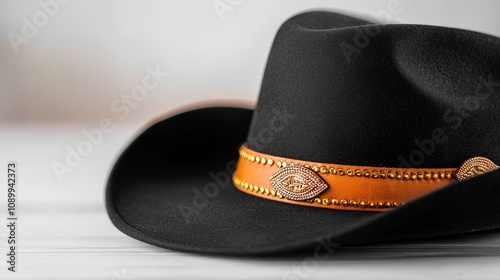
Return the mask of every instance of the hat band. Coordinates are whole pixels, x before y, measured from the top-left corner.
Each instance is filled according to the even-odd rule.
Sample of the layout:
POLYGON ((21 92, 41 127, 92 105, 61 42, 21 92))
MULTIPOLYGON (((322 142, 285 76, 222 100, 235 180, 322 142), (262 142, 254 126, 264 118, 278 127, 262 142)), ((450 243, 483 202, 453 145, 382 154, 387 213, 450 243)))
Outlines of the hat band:
POLYGON ((403 204, 408 201, 435 190, 454 181, 464 179, 499 167, 486 158, 473 158, 468 160, 458 168, 394 168, 359 166, 321 163, 279 157, 256 152, 243 145, 240 149, 240 155, 233 178, 234 184, 242 191, 263 198, 299 205, 335 209, 365 211, 383 211, 403 204))

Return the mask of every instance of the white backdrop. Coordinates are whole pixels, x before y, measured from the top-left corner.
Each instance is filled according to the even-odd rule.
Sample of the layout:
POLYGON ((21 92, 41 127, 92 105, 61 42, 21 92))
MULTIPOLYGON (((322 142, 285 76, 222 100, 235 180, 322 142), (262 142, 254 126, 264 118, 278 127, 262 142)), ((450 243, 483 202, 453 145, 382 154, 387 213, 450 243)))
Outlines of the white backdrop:
POLYGON ((140 123, 172 108, 195 101, 224 99, 256 101, 268 53, 277 28, 289 17, 304 10, 321 9, 348 11, 359 14, 388 13, 393 21, 456 27, 500 35, 500 1, 375 0, 327 1, 319 0, 295 1, 245 0, 112 1, 42 0, 34 1, 2 0, 0 6, 0 124, 8 122, 75 121, 93 120, 115 114, 110 106, 123 95, 129 95, 147 74, 146 67, 158 67, 170 75, 151 91, 124 119, 140 123))

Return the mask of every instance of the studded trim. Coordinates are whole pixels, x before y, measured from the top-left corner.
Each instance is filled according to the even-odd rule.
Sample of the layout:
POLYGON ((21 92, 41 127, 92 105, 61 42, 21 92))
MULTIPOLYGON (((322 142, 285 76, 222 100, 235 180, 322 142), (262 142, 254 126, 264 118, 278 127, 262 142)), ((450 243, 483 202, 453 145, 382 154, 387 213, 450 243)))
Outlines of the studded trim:
MULTIPOLYGON (((411 180, 426 180, 449 179, 453 179, 453 171, 435 172, 428 170, 423 170, 419 172, 391 171, 373 168, 367 169, 348 169, 336 166, 328 165, 306 165, 304 167, 308 168, 317 173, 328 175, 346 176, 353 177, 361 177, 379 179, 411 180)), ((259 156, 248 152, 243 149, 240 149, 240 157, 254 163, 270 167, 275 166, 279 168, 297 164, 292 161, 280 160, 275 161, 272 159, 259 156)))
MULTIPOLYGON (((393 208, 404 204, 404 202, 377 201, 361 200, 355 200, 347 198, 332 198, 319 196, 314 198, 306 200, 304 201, 312 205, 335 206, 341 206, 347 208, 377 208, 382 209, 393 208)), ((270 189, 260 186, 250 184, 252 183, 245 182, 241 180, 235 176, 233 176, 233 183, 237 186, 243 189, 248 192, 254 193, 258 193, 262 195, 270 197, 270 198, 286 200, 286 199, 281 193, 274 190, 275 189, 270 189)))
POLYGON ((456 180, 464 180, 498 168, 493 162, 485 158, 473 158, 464 162, 459 168, 401 168, 358 166, 311 162, 274 156, 253 151, 243 145, 240 150, 240 156, 233 180, 236 186, 244 192, 260 197, 298 205, 325 208, 364 211, 385 211, 438 189, 456 180))

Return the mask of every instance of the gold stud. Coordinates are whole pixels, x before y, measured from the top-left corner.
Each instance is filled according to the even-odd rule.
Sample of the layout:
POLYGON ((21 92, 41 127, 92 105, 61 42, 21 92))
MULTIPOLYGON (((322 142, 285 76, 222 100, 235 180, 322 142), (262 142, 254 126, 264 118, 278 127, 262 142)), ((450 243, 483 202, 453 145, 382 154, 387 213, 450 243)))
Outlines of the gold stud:
POLYGON ((411 174, 410 172, 410 177, 412 180, 416 180, 417 179, 417 175, 416 174, 412 172, 411 174))
POLYGON ((338 171, 334 168, 333 167, 329 168, 329 173, 334 174, 338 173, 336 172, 338 171))
POLYGON ((396 179, 401 180, 402 178, 402 174, 398 172, 396 172, 396 179))
POLYGON ((429 173, 425 173, 424 176, 425 179, 431 179, 432 175, 429 173))
POLYGON ((315 203, 320 204, 322 203, 322 200, 319 198, 315 198, 314 201, 315 203))
POLYGON ((269 195, 269 191, 270 193, 269 189, 265 189, 264 192, 265 195, 269 195))
POLYGON ((280 199, 284 197, 283 196, 281 193, 277 192, 276 192, 276 196, 280 198, 280 199))
POLYGON ((339 174, 337 175, 343 176, 345 173, 343 169, 339 168, 337 172, 339 174))
POLYGON ((282 164, 281 162, 282 161, 277 161, 276 164, 280 169, 282 164))
POLYGON ((267 160, 265 158, 261 158, 261 164, 266 164, 267 160))
POLYGON ((365 201, 360 201, 359 205, 361 208, 365 208, 367 205, 365 201))
POLYGON ((445 176, 446 179, 451 179, 452 178, 452 174, 450 173, 446 173, 445 176))
POLYGON ((333 205, 339 205, 339 201, 336 199, 332 199, 331 201, 333 205))
POLYGON ((405 180, 409 180, 410 179, 410 175, 408 173, 404 172, 403 175, 403 179, 405 180))
POLYGON ((369 178, 371 174, 370 173, 368 170, 364 170, 364 176, 368 178, 368 176, 369 178))
POLYGON ((355 207, 357 207, 357 202, 353 200, 352 200, 349 202, 350 206, 355 207))
POLYGON ((371 177, 376 179, 377 178, 379 177, 378 173, 375 171, 373 171, 371 177))
POLYGON ((370 208, 375 208, 376 206, 377 205, 373 202, 370 202, 369 205, 370 208))
POLYGON ((249 188, 249 184, 245 182, 244 184, 244 188, 247 189, 249 188))
POLYGON ((260 187, 260 193, 264 193, 264 188, 262 187, 260 187))
POLYGON ((260 189, 259 188, 258 186, 253 186, 254 191, 256 192, 260 189))
POLYGON ((276 195, 275 190, 270 190, 269 193, 270 191, 270 195, 274 197, 276 195))
POLYGON ((281 165, 283 168, 287 166, 287 162, 283 161, 281 165))
POLYGON ((312 166, 312 168, 311 168, 314 172, 318 172, 319 170, 320 169, 316 166, 312 166))
POLYGON ((395 207, 399 206, 399 203, 395 202, 393 202, 393 206, 395 207))
POLYGON ((251 155, 250 159, 253 163, 255 160, 255 156, 253 155, 251 155))
POLYGON ((362 176, 362 172, 358 169, 359 170, 355 170, 355 174, 357 177, 361 177, 362 176))
POLYGON ((274 162, 272 159, 268 159, 267 162, 268 165, 272 166, 274 162))
POLYGON ((393 173, 389 171, 388 173, 387 171, 387 177, 391 179, 394 179, 395 177, 394 173, 393 173))
POLYGON ((384 207, 384 203, 379 201, 377 204, 378 209, 379 208, 383 208, 384 207))
POLYGON ((349 169, 346 171, 347 176, 348 175, 349 176, 353 176, 353 171, 349 169))
POLYGON ((391 208, 392 206, 393 205, 389 202, 385 202, 384 205, 386 208, 391 208))
POLYGON ((345 207, 348 206, 348 201, 344 199, 342 199, 341 201, 340 199, 340 204, 345 207))
POLYGON ((310 166, 306 164, 307 165, 303 165, 305 166, 303 167, 310 168, 310 166))
POLYGON ((445 174, 441 172, 439 172, 439 175, 440 179, 444 179, 445 178, 445 174))
POLYGON ((330 200, 326 198, 325 197, 322 201, 323 204, 325 205, 329 205, 330 204, 330 200))
POLYGON ((326 167, 322 166, 320 169, 320 172, 323 174, 327 173, 327 171, 328 171, 326 167))
POLYGON ((384 179, 385 177, 386 179, 386 173, 384 171, 380 171, 380 176, 379 174, 380 178, 384 179))
POLYGON ((436 173, 433 173, 432 176, 433 179, 438 179, 439 177, 440 176, 436 173))

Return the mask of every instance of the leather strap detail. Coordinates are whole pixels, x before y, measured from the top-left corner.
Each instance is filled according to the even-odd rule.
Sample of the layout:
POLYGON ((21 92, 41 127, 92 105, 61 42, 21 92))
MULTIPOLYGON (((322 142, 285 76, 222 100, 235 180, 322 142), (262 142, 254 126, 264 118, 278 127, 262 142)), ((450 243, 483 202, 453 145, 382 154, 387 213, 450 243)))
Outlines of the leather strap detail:
POLYGON ((240 154, 233 180, 239 190, 259 197, 299 205, 333 209, 367 211, 384 211, 403 204, 408 201, 433 191, 456 180, 453 175, 457 168, 391 168, 343 165, 312 162, 273 156, 250 150, 245 145, 240 148, 240 154))

